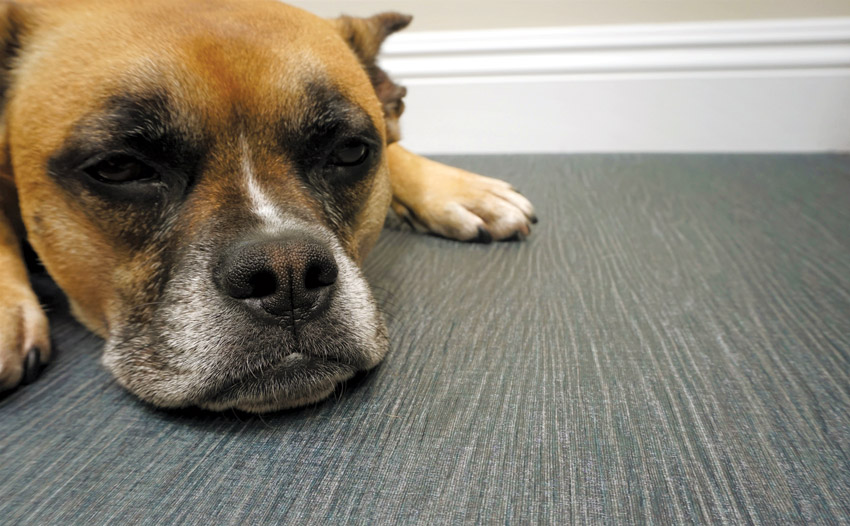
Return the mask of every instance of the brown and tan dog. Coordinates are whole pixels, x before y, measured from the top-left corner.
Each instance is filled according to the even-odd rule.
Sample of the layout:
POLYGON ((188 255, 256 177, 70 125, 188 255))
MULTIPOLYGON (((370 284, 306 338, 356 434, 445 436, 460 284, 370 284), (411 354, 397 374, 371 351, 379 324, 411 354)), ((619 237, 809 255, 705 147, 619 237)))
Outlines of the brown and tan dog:
POLYGON ((374 60, 384 37, 406 26, 411 18, 390 12, 367 19, 322 19, 274 1, 83 0, 4 3, 0 11, 0 100, 3 109, 0 148, 0 390, 31 380, 50 354, 47 320, 29 284, 19 242, 26 237, 51 275, 67 295, 76 318, 105 340, 103 363, 131 392, 158 406, 267 411, 306 404, 329 396, 337 383, 380 362, 389 348, 384 324, 358 266, 377 239, 389 208, 435 234, 461 240, 496 240, 528 235, 533 216, 531 204, 505 183, 430 161, 405 150, 396 142, 404 92, 377 67, 374 60))

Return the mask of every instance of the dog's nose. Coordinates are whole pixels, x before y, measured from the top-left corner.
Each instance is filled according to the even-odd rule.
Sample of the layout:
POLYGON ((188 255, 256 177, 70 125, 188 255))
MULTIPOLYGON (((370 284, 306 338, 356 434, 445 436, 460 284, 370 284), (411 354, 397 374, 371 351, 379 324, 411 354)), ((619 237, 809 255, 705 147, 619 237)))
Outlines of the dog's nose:
POLYGON ((303 321, 319 315, 328 305, 338 274, 338 268, 332 253, 324 242, 302 236, 295 236, 239 243, 224 253, 214 271, 214 279, 220 291, 227 296, 238 300, 256 314, 269 314, 275 316, 291 315, 293 319, 303 321))

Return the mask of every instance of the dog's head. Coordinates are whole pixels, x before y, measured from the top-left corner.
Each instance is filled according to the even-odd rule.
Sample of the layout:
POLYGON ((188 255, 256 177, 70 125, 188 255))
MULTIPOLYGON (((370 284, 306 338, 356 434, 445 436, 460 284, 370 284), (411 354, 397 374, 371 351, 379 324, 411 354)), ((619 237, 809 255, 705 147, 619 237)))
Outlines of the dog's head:
POLYGON ((29 239, 49 272, 68 295, 76 317, 105 339, 104 363, 130 391, 157 405, 265 411, 301 405, 326 397, 340 381, 378 364, 388 347, 385 327, 358 266, 379 235, 391 196, 384 148, 395 139, 402 93, 373 62, 382 39, 411 20, 392 12, 369 19, 344 18, 328 21, 271 0, 197 2, 168 0, 122 1, 86 0, 29 5, 4 4, 0 13, 3 171, 14 178, 29 239))

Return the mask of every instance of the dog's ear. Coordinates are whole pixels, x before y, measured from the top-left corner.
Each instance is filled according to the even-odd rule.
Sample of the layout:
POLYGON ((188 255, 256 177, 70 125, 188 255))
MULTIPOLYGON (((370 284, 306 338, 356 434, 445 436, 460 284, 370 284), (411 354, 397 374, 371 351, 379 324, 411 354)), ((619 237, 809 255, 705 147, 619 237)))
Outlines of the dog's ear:
POLYGON ((382 103, 387 130, 387 144, 400 140, 400 131, 398 121, 404 109, 403 98, 406 94, 406 89, 394 83, 384 71, 377 66, 376 59, 382 43, 389 35, 406 27, 412 21, 412 16, 393 12, 386 12, 367 18, 361 18, 342 16, 332 21, 340 34, 357 56, 369 76, 378 98, 382 103))
POLYGON ((5 105, 5 98, 11 83, 12 71, 17 57, 21 48, 21 42, 29 26, 27 14, 23 8, 14 2, 0 1, 0 109, 5 105))
POLYGON ((21 42, 28 26, 27 17, 23 8, 14 2, 2 1, 0 5, 0 178, 11 178, 11 174, 8 168, 8 160, 6 134, 5 112, 8 92, 12 83, 14 64, 21 48, 21 42))

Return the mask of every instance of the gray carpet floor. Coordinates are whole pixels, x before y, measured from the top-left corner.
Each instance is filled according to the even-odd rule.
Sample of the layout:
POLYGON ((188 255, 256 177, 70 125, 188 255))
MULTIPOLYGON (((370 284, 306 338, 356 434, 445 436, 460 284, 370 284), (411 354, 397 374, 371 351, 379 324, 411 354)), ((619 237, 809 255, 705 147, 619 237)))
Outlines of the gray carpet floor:
POLYGON ((526 243, 465 245, 400 229, 386 229, 365 270, 388 318, 393 351, 381 368, 346 385, 332 400, 304 409, 263 416, 155 410, 123 391, 98 364, 100 342, 69 318, 60 294, 43 278, 36 278, 50 307, 56 346, 55 360, 37 382, 0 398, 0 524, 140 523, 481 524, 848 524, 850 515, 850 156, 561 156, 453 157, 450 162, 513 182, 537 205, 540 221, 526 243))

